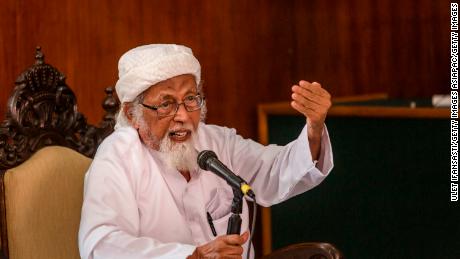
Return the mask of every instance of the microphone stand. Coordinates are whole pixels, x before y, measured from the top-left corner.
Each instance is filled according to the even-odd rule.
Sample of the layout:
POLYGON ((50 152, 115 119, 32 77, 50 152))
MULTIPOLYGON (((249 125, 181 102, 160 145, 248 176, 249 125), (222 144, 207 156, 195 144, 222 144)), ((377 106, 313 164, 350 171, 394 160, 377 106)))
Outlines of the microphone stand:
POLYGON ((228 220, 227 235, 234 234, 240 234, 242 220, 240 215, 242 212, 242 200, 244 195, 241 189, 233 188, 232 187, 234 196, 232 201, 231 208, 231 212, 232 214, 228 220))

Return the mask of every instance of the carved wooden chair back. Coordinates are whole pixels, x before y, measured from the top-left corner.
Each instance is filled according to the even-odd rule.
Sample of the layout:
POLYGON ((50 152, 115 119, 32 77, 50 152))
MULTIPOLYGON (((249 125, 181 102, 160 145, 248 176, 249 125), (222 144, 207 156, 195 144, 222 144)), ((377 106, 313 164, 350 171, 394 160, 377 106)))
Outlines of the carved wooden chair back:
POLYGON ((84 115, 78 112, 75 94, 66 84, 64 75, 51 65, 45 63, 40 47, 37 47, 34 65, 25 70, 16 80, 14 90, 8 101, 6 118, 0 125, 0 204, 1 254, 6 258, 78 258, 77 236, 83 190, 84 175, 101 141, 112 132, 119 104, 113 95, 113 91, 110 87, 105 90, 107 95, 103 103, 103 107, 106 113, 101 123, 97 126, 89 125, 84 115))

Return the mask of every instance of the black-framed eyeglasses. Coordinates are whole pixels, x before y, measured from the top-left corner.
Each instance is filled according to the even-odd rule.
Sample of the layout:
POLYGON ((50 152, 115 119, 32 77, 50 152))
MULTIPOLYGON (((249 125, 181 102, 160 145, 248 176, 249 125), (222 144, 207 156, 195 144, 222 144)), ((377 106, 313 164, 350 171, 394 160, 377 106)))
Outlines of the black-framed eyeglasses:
POLYGON ((178 101, 168 100, 163 102, 159 105, 155 106, 153 105, 149 105, 142 103, 140 104, 144 107, 156 111, 159 117, 163 117, 172 116, 176 114, 179 108, 179 106, 183 104, 186 110, 186 111, 190 112, 198 110, 203 106, 205 102, 205 98, 199 94, 197 95, 190 95, 185 97, 181 103, 176 102, 178 101))

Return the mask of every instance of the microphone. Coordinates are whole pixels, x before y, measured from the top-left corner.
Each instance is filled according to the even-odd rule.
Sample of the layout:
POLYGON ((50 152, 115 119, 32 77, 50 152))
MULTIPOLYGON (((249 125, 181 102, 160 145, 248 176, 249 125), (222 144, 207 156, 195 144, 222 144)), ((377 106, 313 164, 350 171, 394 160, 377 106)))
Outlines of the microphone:
POLYGON ((236 175, 229 169, 219 160, 214 152, 210 150, 203 150, 198 154, 197 161, 200 168, 204 170, 210 171, 214 173, 225 180, 232 188, 241 190, 244 195, 247 195, 253 199, 254 199, 255 195, 251 188, 247 183, 247 182, 240 177, 236 175))

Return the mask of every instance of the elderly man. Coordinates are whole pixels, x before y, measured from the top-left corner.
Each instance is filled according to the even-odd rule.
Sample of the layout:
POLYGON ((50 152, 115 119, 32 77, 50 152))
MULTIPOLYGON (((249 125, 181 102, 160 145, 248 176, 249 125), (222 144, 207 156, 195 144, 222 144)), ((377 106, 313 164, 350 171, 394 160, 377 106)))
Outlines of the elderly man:
POLYGON ((306 116, 306 125, 297 139, 284 147, 275 145, 263 146, 251 140, 244 139, 232 129, 204 124, 205 102, 200 84, 201 70, 200 65, 189 48, 180 45, 154 44, 135 48, 124 54, 119 61, 119 79, 116 85, 116 90, 122 104, 117 120, 116 130, 100 146, 86 176, 83 207, 79 236, 79 245, 82 258, 241 258, 247 256, 249 229, 248 204, 243 200, 241 235, 226 235, 227 226, 233 194, 232 190, 223 179, 210 172, 199 169, 196 161, 198 152, 202 150, 213 150, 224 164, 251 184, 261 206, 268 206, 281 202, 314 187, 324 179, 332 168, 332 153, 328 136, 324 123, 327 112, 331 104, 330 95, 319 84, 302 81, 292 87, 292 107, 306 116))

